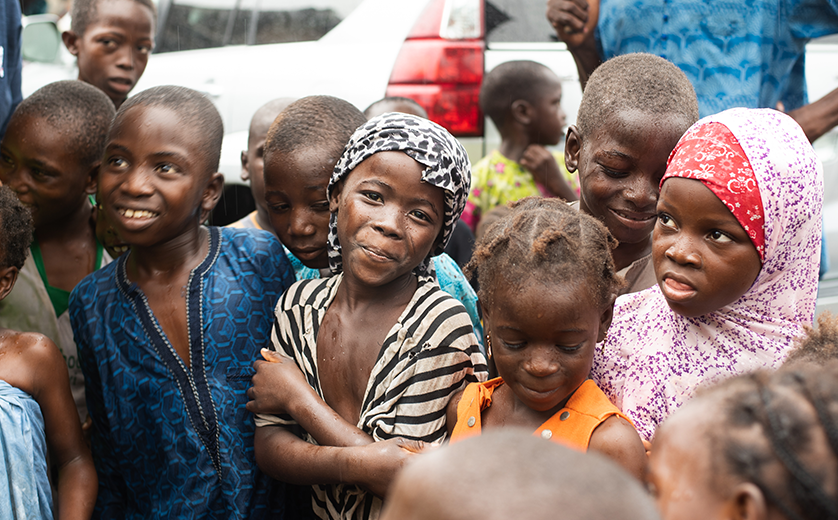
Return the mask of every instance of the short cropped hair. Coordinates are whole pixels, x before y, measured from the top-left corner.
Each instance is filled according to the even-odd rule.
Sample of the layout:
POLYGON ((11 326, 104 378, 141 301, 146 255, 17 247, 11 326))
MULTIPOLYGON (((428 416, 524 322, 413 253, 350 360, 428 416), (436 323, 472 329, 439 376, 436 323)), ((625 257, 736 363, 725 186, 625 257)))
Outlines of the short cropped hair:
POLYGON ((78 80, 67 80, 49 84, 41 88, 22 101, 13 114, 13 118, 25 117, 43 119, 66 138, 66 149, 74 151, 80 166, 91 167, 102 158, 107 135, 115 114, 113 102, 98 88, 78 80))
POLYGON ((196 91, 185 87, 166 85, 151 88, 127 99, 117 112, 116 121, 132 108, 140 106, 167 108, 179 116, 183 132, 200 135, 202 143, 200 152, 207 162, 208 170, 214 173, 218 170, 222 143, 224 134, 223 123, 219 112, 210 100, 202 94, 196 91))
POLYGON ((286 155, 305 148, 316 147, 336 163, 342 154, 345 146, 356 129, 367 121, 363 113, 349 102, 332 96, 318 95, 303 98, 294 102, 284 109, 271 126, 268 132, 265 147, 265 156, 276 153, 286 155))
POLYGON ((517 60, 503 63, 497 66, 484 77, 479 96, 480 107, 491 119, 497 128, 501 127, 514 101, 523 100, 533 104, 537 103, 539 96, 543 95, 542 89, 547 78, 547 73, 553 74, 551 69, 542 64, 527 60, 517 60))
MULTIPOLYGON (((73 0, 71 10, 71 31, 79 37, 83 35, 89 25, 95 21, 98 13, 98 4, 107 0, 73 0)), ((157 10, 152 0, 131 0, 136 3, 146 7, 151 10, 153 19, 156 25, 157 15, 157 10)))
POLYGON ((7 186, 0 186, 0 254, 0 268, 13 267, 22 268, 27 256, 27 251, 32 241, 33 233, 33 222, 30 210, 21 203, 14 192, 7 186))
POLYGON ((383 105, 398 105, 400 104, 409 106, 412 110, 411 114, 428 119, 427 111, 416 101, 410 98, 399 96, 389 96, 374 102, 367 107, 363 113, 369 119, 378 115, 385 113, 390 110, 383 110, 379 107, 383 105))
POLYGON ((295 101, 295 98, 286 97, 271 100, 257 109, 251 119, 248 137, 248 141, 254 138, 254 131, 256 131, 260 137, 266 135, 275 118, 289 105, 295 101))
POLYGON ((699 118, 698 103, 694 88, 683 72, 672 63, 655 55, 644 53, 631 53, 609 59, 594 71, 586 84, 577 116, 577 126, 583 138, 590 135, 617 111, 638 111, 655 116, 680 116, 683 120, 684 132, 699 118))

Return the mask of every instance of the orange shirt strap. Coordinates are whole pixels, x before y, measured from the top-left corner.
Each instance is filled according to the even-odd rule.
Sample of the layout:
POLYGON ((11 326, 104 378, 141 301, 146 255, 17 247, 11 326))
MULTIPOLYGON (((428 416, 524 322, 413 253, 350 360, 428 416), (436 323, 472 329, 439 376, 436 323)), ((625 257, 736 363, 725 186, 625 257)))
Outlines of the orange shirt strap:
POLYGON ((472 383, 467 385, 457 406, 457 422, 452 433, 450 441, 452 443, 481 434, 482 429, 481 412, 491 405, 493 390, 503 384, 503 380, 499 377, 482 383, 472 383))

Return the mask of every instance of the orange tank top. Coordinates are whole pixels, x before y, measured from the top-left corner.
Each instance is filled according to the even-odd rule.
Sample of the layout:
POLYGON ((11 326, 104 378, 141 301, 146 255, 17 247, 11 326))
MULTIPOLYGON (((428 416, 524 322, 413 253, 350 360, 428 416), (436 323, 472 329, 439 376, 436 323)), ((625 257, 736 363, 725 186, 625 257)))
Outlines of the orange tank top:
MULTIPOLYGON (((552 440, 582 451, 587 451, 591 436, 594 430, 608 418, 614 415, 621 417, 630 423, 632 422, 614 406, 601 390, 592 380, 588 379, 572 395, 565 406, 539 427, 533 435, 552 440)), ((457 406, 457 421, 449 442, 453 443, 482 433, 481 412, 490 406, 494 390, 504 383, 501 377, 482 383, 472 383, 467 386, 457 406)))

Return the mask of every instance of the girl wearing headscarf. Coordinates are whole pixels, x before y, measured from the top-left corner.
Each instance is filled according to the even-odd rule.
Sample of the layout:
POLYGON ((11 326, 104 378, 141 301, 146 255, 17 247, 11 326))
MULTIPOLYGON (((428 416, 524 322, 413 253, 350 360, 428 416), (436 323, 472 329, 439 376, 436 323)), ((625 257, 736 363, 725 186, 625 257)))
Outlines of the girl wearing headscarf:
POLYGON ((732 109, 698 121, 683 136, 671 154, 661 185, 657 221, 653 236, 653 258, 658 286, 617 299, 613 322, 594 359, 593 378, 617 406, 631 418, 643 438, 651 439, 658 424, 696 393, 696 388, 761 368, 776 368, 782 363, 805 325, 813 323, 819 266, 823 188, 822 167, 804 133, 793 119, 775 110, 732 109))
MULTIPOLYGON (((313 510, 319 518, 376 519, 389 482, 411 452, 420 449, 423 442, 440 442, 446 434, 445 408, 451 395, 470 382, 486 379, 487 367, 465 309, 433 281, 429 258, 442 252, 465 205, 470 183, 470 166, 464 149, 445 129, 427 120, 406 114, 387 113, 370 120, 353 134, 334 170, 327 192, 330 202, 330 266, 336 276, 297 282, 278 301, 271 345, 282 357, 266 352, 266 357, 286 367, 283 390, 270 389, 284 397, 279 409, 286 415, 257 415, 256 456, 261 470, 282 481, 311 485, 313 510), (303 440, 293 433, 297 425, 306 431, 303 440)), ((257 373, 251 397, 259 399, 260 383, 257 373)))

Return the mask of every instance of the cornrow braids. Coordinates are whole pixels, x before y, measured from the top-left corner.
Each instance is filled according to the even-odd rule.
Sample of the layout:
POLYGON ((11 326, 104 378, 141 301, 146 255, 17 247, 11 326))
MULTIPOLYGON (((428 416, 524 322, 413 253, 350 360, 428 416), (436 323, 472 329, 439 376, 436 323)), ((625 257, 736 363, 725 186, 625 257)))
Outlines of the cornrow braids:
POLYGON ((599 221, 570 207, 562 200, 529 197, 510 204, 511 212, 495 222, 477 242, 471 261, 466 267, 466 276, 471 277, 476 271, 479 285, 479 299, 489 306, 493 305, 493 295, 499 283, 523 279, 536 279, 543 283, 561 284, 576 280, 586 283, 594 299, 600 307, 610 303, 625 283, 616 273, 611 252, 618 243, 599 221))
POLYGON ((819 364, 823 364, 831 360, 838 359, 838 318, 827 311, 819 315, 817 319, 818 323, 817 329, 810 326, 803 326, 806 332, 804 336, 798 339, 796 347, 791 352, 786 359, 786 365, 798 362, 813 362, 819 364))
POLYGON ((727 474, 739 481, 750 482, 758 487, 768 503, 790 520, 838 519, 838 396, 838 362, 832 361, 826 367, 803 362, 788 366, 775 373, 762 372, 740 376, 711 389, 699 398, 719 398, 722 425, 710 429, 711 450, 720 466, 712 474, 727 474))

